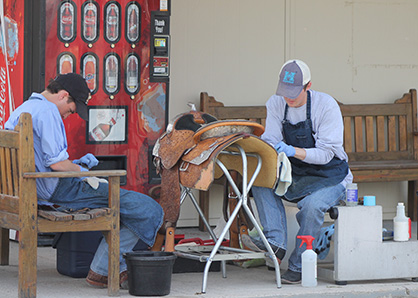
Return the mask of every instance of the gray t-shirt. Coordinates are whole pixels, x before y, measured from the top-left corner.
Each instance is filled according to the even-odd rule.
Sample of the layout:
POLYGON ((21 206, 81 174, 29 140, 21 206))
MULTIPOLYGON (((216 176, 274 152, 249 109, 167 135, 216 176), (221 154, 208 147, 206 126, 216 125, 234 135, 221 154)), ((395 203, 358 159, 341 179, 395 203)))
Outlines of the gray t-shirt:
MULTIPOLYGON (((328 163, 335 156, 342 160, 348 161, 348 157, 343 147, 343 133, 344 129, 343 120, 340 109, 337 102, 330 95, 312 90, 308 90, 311 94, 311 115, 315 144, 315 148, 305 148, 306 156, 303 161, 307 163, 320 165, 328 163)), ((274 146, 283 140, 282 129, 282 124, 286 103, 283 97, 276 95, 272 95, 266 104, 267 109, 266 126, 265 131, 261 138, 268 143, 274 146)), ((306 104, 302 106, 295 108, 288 107, 287 119, 292 125, 306 120, 306 104)), ((342 182, 345 187, 347 183, 351 183, 353 178, 351 171, 342 182)))

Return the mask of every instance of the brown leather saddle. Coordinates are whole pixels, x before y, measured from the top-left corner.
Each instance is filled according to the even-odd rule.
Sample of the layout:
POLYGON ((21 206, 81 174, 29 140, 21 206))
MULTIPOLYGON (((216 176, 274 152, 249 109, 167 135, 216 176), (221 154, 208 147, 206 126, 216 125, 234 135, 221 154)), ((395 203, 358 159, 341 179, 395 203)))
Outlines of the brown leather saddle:
MULTIPOLYGON (((271 157, 275 159, 274 163, 269 162, 262 168, 265 173, 260 176, 269 178, 256 178, 255 185, 273 187, 276 180, 277 168, 272 165, 276 165, 277 153, 272 147, 253 134, 260 136, 264 131, 264 127, 255 122, 243 120, 233 121, 218 121, 211 115, 200 112, 193 111, 178 116, 169 124, 167 130, 158 140, 153 151, 155 165, 161 176, 161 187, 160 204, 165 212, 163 225, 158 234, 163 234, 173 233, 180 213, 180 202, 181 190, 180 185, 190 188, 202 190, 208 190, 214 179, 222 176, 223 172, 216 164, 216 158, 220 159, 227 167, 242 173, 242 162, 240 157, 220 154, 224 150, 238 150, 229 146, 237 144, 250 152, 257 152, 262 149, 261 156, 267 160, 271 157)), ((257 159, 249 157, 248 162, 248 172, 253 173, 257 163, 257 159)), ((165 250, 169 251, 174 248, 167 248, 167 238, 165 250)))

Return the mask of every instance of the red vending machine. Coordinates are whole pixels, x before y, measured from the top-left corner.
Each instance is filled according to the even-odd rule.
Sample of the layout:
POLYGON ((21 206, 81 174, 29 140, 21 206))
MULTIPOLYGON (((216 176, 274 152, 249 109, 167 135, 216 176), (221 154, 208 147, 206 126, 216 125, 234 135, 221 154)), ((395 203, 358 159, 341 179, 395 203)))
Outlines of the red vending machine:
MULTIPOLYGON (((42 91, 51 79, 60 74, 71 72, 79 73, 86 79, 92 95, 88 105, 89 120, 86 122, 74 115, 65 120, 70 158, 75 159, 92 152, 99 160, 99 165, 94 169, 127 169, 127 176, 121 178, 121 186, 126 189, 138 191, 158 197, 159 176, 155 172, 152 161, 152 150, 153 146, 166 127, 168 108, 169 60, 169 38, 170 4, 168 0, 25 0, 25 64, 24 68, 25 98, 33 91, 42 91)), ((19 3, 24 1, 10 0, 10 2, 19 3)))

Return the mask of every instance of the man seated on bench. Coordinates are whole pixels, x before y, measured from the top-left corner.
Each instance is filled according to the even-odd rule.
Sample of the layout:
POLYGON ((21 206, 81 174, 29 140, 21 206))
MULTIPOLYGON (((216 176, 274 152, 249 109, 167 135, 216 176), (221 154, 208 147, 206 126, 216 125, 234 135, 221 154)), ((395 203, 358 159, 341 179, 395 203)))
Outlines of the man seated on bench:
MULTIPOLYGON (((279 82, 276 94, 270 97, 266 104, 267 109, 266 126, 265 131, 261 138, 276 148, 277 152, 284 152, 291 162, 292 168, 292 183, 284 196, 278 196, 273 189, 258 187, 253 187, 252 190, 265 236, 279 260, 283 259, 286 252, 287 240, 287 231, 285 210, 282 199, 296 203, 299 210, 296 217, 300 227, 297 235, 310 235, 316 238, 320 235, 320 230, 324 220, 324 215, 330 207, 337 205, 344 199, 346 183, 352 183, 352 175, 347 163, 348 158, 343 146, 343 120, 338 104, 331 96, 311 89, 311 76, 309 67, 303 62, 299 60, 289 60, 282 67, 279 77, 279 82)), ((283 283, 301 283, 301 254, 307 247, 300 247, 301 240, 296 238, 296 247, 290 256, 288 270, 281 276, 283 283)), ((252 249, 266 250, 262 241, 245 236, 242 240, 246 246, 252 249)))
MULTIPOLYGON (((46 89, 41 93, 35 93, 12 113, 5 125, 5 129, 13 129, 17 125, 20 114, 26 112, 32 115, 35 158, 35 164, 37 172, 64 171, 89 171, 79 164, 85 164, 89 169, 99 163, 93 154, 88 154, 75 161, 70 161, 67 151, 67 139, 63 120, 72 114, 77 113, 84 120, 88 120, 87 105, 90 95, 90 91, 83 77, 77 74, 71 73, 60 75, 50 82, 46 89)), ((120 189, 120 284, 122 288, 127 288, 127 267, 122 254, 131 251, 140 239, 152 248, 157 233, 163 221, 163 211, 161 207, 155 200, 141 193, 120 189)), ((77 210, 85 208, 95 208, 108 207, 108 184, 102 182, 89 184, 89 179, 84 180, 79 178, 43 178, 36 181, 37 186, 38 200, 40 204, 54 204, 66 209, 77 210)), ((103 238, 96 252, 86 281, 91 285, 98 287, 107 287, 108 263, 108 245, 103 238)))

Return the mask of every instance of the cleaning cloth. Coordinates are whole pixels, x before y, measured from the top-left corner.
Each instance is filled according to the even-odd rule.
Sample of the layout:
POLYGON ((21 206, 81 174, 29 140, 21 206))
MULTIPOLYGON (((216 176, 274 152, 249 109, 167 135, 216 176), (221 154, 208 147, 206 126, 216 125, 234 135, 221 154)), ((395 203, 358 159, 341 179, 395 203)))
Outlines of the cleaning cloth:
POLYGON ((277 163, 277 168, 279 172, 277 176, 279 177, 277 186, 275 190, 275 193, 280 196, 282 196, 286 193, 289 186, 291 185, 292 181, 292 175, 291 164, 289 160, 284 152, 279 152, 278 155, 277 163))

